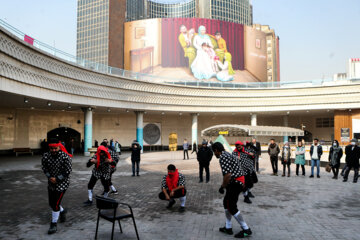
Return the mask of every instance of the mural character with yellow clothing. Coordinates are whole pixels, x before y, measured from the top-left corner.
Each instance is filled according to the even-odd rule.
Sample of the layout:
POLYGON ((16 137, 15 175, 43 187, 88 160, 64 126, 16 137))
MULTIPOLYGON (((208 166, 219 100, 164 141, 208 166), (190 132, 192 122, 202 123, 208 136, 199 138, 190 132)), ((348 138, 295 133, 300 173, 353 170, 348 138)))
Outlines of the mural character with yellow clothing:
POLYGON ((189 64, 188 66, 190 67, 196 56, 196 50, 192 45, 192 39, 194 35, 194 31, 189 30, 189 32, 187 29, 185 25, 181 25, 180 28, 180 33, 178 37, 178 39, 184 51, 184 57, 188 58, 189 64))
POLYGON ((223 64, 219 59, 217 62, 218 65, 221 70, 216 75, 217 79, 224 82, 226 81, 230 81, 234 80, 234 75, 235 73, 232 67, 231 58, 232 58, 230 53, 226 52, 225 51, 224 58, 225 60, 223 64))

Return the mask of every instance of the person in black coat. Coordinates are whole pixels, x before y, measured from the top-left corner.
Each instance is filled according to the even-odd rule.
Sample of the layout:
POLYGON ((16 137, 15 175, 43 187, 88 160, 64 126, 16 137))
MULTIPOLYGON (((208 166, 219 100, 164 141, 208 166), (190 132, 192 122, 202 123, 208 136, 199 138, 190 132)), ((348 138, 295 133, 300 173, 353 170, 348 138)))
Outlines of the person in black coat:
POLYGON ((259 172, 259 158, 261 155, 261 147, 260 142, 257 141, 255 137, 254 139, 253 137, 251 145, 252 147, 255 151, 256 152, 254 160, 255 161, 254 164, 256 172, 260 173, 259 172))
POLYGON ((354 177, 353 182, 356 183, 358 179, 359 164, 360 152, 360 147, 357 146, 357 139, 352 139, 350 145, 346 146, 345 150, 346 158, 345 160, 347 165, 347 168, 344 175, 344 179, 343 182, 345 182, 348 180, 348 176, 351 169, 352 167, 354 170, 354 177))
POLYGON ((132 171, 132 176, 135 176, 135 164, 136 166, 136 172, 137 176, 141 176, 139 174, 139 165, 141 157, 141 152, 142 148, 140 144, 135 140, 134 140, 131 146, 131 153, 132 171))
POLYGON ((207 142, 205 141, 203 141, 202 146, 198 151, 197 155, 197 159, 199 163, 199 178, 200 178, 199 182, 203 182, 203 171, 205 167, 206 177, 206 183, 208 183, 210 179, 210 175, 209 166, 211 160, 213 156, 213 154, 212 150, 208 147, 207 146, 207 142))
POLYGON ((329 156, 329 162, 332 169, 333 173, 334 174, 333 179, 337 179, 338 177, 339 169, 340 165, 340 161, 343 155, 343 151, 339 144, 337 140, 335 140, 334 139, 333 144, 330 149, 329 156))

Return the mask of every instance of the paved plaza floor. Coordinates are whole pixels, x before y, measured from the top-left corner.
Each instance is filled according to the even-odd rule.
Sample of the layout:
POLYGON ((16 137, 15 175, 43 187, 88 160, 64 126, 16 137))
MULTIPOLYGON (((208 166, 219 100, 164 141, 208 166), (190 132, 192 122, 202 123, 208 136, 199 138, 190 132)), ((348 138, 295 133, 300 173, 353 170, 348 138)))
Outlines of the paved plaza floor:
MULTIPOLYGON (((217 192, 222 180, 218 160, 214 157, 211 163, 211 179, 209 183, 198 183, 198 165, 194 153, 189 160, 182 160, 182 152, 154 152, 142 154, 140 177, 131 177, 131 165, 127 154, 122 155, 117 171, 113 176, 113 182, 120 193, 114 197, 133 206, 140 237, 142 239, 234 239, 233 236, 224 235, 217 230, 225 224, 222 202, 222 195, 217 192), (187 195, 186 212, 178 213, 179 200, 171 210, 165 209, 166 202, 158 200, 161 178, 166 172, 166 165, 173 163, 186 176, 187 195)), ((241 196, 237 205, 254 234, 249 239, 360 239, 360 184, 350 181, 343 184, 342 179, 335 180, 331 179, 332 175, 321 168, 321 178, 309 179, 310 167, 306 167, 306 177, 295 176, 295 164, 291 165, 292 171, 291 177, 272 176, 268 156, 263 156, 260 163, 259 183, 252 189, 255 196, 252 204, 245 204, 241 196)), ((58 232, 51 236, 47 235, 51 214, 48 202, 46 178, 40 169, 40 156, 29 157, 23 156, 17 158, 13 157, 0 157, 0 239, 94 239, 97 213, 95 205, 86 208, 82 204, 87 198, 87 184, 92 171, 85 166, 88 158, 76 155, 73 160, 73 171, 71 175, 71 184, 63 200, 63 206, 68 209, 67 222, 58 224, 58 232)), ((115 239, 136 239, 132 221, 126 220, 122 223, 124 234, 119 233, 119 228, 115 225, 115 239)), ((98 239, 110 239, 111 223, 101 219, 98 239)), ((99 195, 102 191, 102 187, 99 181, 93 191, 99 195)), ((233 231, 238 232, 240 227, 233 218, 233 231)), ((352 171, 348 180, 352 180, 352 171)))

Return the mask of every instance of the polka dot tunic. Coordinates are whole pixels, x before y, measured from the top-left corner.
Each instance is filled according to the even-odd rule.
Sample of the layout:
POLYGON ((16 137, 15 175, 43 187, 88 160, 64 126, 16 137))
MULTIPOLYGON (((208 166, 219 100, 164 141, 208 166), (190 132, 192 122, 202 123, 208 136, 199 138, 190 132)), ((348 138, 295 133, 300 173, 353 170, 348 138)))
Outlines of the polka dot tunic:
POLYGON ((54 156, 49 152, 44 153, 42 159, 42 169, 44 173, 48 178, 49 179, 53 177, 57 178, 56 179, 56 183, 55 184, 49 181, 48 179, 48 185, 49 189, 57 191, 62 192, 68 189, 70 182, 70 174, 72 170, 72 166, 71 159, 67 154, 61 151, 59 151, 57 155, 54 156))

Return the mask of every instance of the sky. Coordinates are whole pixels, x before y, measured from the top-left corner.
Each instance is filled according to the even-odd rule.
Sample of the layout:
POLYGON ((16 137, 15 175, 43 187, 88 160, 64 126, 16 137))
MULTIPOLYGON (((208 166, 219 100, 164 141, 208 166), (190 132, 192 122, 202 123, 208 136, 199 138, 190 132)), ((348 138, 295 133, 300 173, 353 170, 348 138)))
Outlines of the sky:
MULTIPOLYGON (((303 0, 299 1, 279 0, 252 0, 253 6, 254 23, 269 25, 280 38, 280 61, 281 81, 297 81, 330 78, 336 73, 346 72, 346 66, 348 58, 360 58, 360 0, 303 0)), ((76 55, 76 16, 77 0, 0 0, 0 18, 30 36, 41 41, 71 54, 76 55)))

